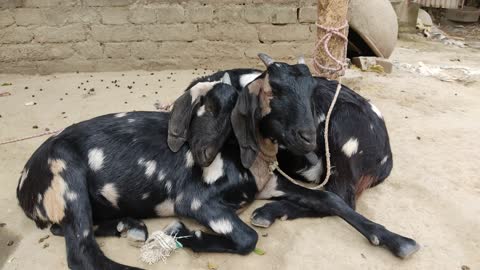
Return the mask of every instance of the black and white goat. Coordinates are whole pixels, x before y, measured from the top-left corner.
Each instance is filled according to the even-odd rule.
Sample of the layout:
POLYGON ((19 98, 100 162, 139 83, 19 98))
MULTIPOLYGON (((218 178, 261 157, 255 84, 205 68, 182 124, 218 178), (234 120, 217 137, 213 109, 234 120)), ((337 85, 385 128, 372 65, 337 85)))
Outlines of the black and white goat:
MULTIPOLYGON (((116 263, 105 257, 93 236, 118 236, 124 232, 133 240, 144 241, 147 237, 147 229, 139 218, 170 216, 174 215, 192 218, 209 228, 217 234, 189 230, 182 224, 177 222, 168 227, 168 232, 190 237, 180 239, 184 246, 199 252, 226 252, 246 254, 254 250, 258 237, 256 232, 238 218, 235 211, 258 197, 266 198, 279 196, 320 213, 340 216, 351 224, 373 243, 387 246, 395 255, 405 257, 416 251, 416 243, 412 240, 393 233, 355 213, 341 198, 332 193, 322 191, 311 192, 293 187, 287 192, 278 191, 282 178, 270 174, 265 164, 276 155, 276 144, 259 134, 257 125, 275 126, 280 130, 290 131, 288 148, 308 153, 314 149, 314 113, 311 106, 303 107, 312 97, 304 90, 302 95, 297 89, 287 90, 280 95, 267 88, 280 77, 298 73, 303 66, 286 66, 287 70, 268 70, 242 90, 240 94, 231 86, 227 75, 222 82, 197 83, 186 92, 173 109, 182 110, 181 104, 185 105, 191 119, 186 127, 190 142, 209 142, 193 137, 204 136, 206 130, 225 130, 225 126, 232 127, 240 145, 225 144, 208 167, 202 168, 194 164, 193 154, 183 142, 182 136, 170 137, 168 130, 169 113, 157 112, 134 112, 105 115, 70 126, 56 136, 50 138, 36 150, 24 168, 17 189, 17 197, 24 212, 42 229, 51 224, 52 233, 65 235, 68 265, 72 269, 138 269, 116 263), (303 123, 293 123, 284 120, 281 112, 290 111, 313 116, 303 123), (179 148, 175 154, 167 147, 167 136, 170 144, 179 148), (231 122, 220 120, 224 114, 231 115, 231 122), (281 107, 269 106, 276 100, 285 104, 281 107), (205 122, 205 116, 211 116, 211 121, 205 122), (180 102, 189 99, 190 103, 180 102)), ((175 135, 183 135, 180 124, 178 131, 175 135)))

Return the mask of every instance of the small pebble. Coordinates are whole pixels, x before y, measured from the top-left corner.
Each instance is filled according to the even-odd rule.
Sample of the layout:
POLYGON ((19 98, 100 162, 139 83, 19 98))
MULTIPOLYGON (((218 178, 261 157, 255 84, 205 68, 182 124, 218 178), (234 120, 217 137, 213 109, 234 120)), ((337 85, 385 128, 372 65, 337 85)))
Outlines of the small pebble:
POLYGON ((43 91, 43 89, 41 87, 39 91, 43 91))
POLYGON ((268 233, 264 233, 263 232, 262 237, 268 237, 268 233))
POLYGON ((0 228, 2 228, 6 226, 6 223, 0 223, 0 228))
POLYGON ((421 137, 419 136, 415 137, 418 139, 416 140, 421 140, 421 137))
POLYGON ((23 89, 28 89, 28 86, 27 86, 23 89))
POLYGON ((150 73, 150 75, 154 75, 154 73, 150 73))
POLYGON ((128 104, 127 100, 126 102, 125 100, 124 104, 128 104))
POLYGON ((38 241, 38 243, 42 243, 43 242, 50 237, 49 235, 45 235, 45 236, 40 238, 38 241))
POLYGON ((470 270, 470 267, 466 265, 462 265, 461 268, 463 270, 470 270))
POLYGON ((45 128, 45 132, 46 130, 47 132, 51 130, 49 128, 45 128))
POLYGON ((63 101, 63 98, 58 99, 61 101, 63 101))
POLYGON ((66 96, 68 96, 68 93, 65 93, 66 96))
POLYGON ((61 114, 63 115, 67 112, 62 112, 61 114))
POLYGON ((147 97, 145 96, 147 95, 142 95, 143 98, 147 97))
POLYGON ((38 127, 39 126, 35 125, 31 127, 34 129, 38 129, 38 127))
POLYGON ((44 249, 49 247, 49 243, 45 243, 42 248, 44 249))
POLYGON ((8 240, 7 246, 12 246, 14 243, 13 239, 12 241, 11 239, 9 242, 8 240))
POLYGON ((366 259, 366 257, 362 252, 361 254, 362 258, 366 259))
POLYGON ((32 95, 32 98, 36 96, 34 95, 32 95))

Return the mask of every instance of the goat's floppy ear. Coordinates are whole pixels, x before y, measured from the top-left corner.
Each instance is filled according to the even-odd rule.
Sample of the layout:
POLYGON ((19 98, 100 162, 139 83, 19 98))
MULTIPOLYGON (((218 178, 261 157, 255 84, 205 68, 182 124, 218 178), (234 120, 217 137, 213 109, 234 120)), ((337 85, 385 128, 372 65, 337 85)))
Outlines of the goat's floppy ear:
POLYGON ((242 165, 246 168, 250 168, 255 160, 257 156, 259 149, 256 137, 256 124, 259 119, 258 106, 259 108, 259 95, 263 83, 263 79, 257 79, 244 88, 240 94, 231 115, 231 121, 234 132, 240 147, 242 165))
POLYGON ((186 91, 174 103, 168 125, 168 134, 167 143, 170 149, 174 152, 178 152, 183 145, 187 140, 188 130, 192 116, 192 113, 195 106, 199 101, 201 97, 211 90, 218 81, 212 82, 199 82, 186 91))
POLYGON ((168 125, 168 134, 167 143, 170 149, 174 152, 178 152, 179 150, 187 140, 187 134, 193 110, 194 104, 192 104, 192 97, 189 90, 187 91, 175 101, 173 107, 170 117, 168 125))

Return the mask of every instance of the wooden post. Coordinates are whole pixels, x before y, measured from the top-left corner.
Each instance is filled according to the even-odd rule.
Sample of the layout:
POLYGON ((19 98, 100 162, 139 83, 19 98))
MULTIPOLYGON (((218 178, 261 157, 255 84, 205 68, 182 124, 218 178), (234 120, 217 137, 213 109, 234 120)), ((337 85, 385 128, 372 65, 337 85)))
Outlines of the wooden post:
MULTIPOLYGON (((317 22, 318 24, 328 28, 338 28, 344 25, 347 19, 348 4, 348 0, 318 0, 318 17, 317 22)), ((346 56, 345 41, 336 35, 332 35, 328 45, 329 50, 333 57, 343 62, 345 61, 346 56)), ((314 56, 320 65, 332 68, 337 68, 338 64, 327 55, 321 44, 317 51, 317 55, 314 56)), ((321 68, 317 71, 317 75, 325 77, 329 79, 336 79, 340 76, 342 76, 344 72, 326 70, 321 68)), ((325 36, 326 32, 325 30, 317 27, 317 40, 321 40, 325 36)), ((348 26, 340 31, 346 36, 348 36, 348 26)))

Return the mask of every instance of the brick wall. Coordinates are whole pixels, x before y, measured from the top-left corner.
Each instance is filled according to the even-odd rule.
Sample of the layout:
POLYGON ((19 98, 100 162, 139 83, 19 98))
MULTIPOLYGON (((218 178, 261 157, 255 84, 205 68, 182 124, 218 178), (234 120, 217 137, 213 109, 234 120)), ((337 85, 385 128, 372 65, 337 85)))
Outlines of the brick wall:
POLYGON ((135 69, 156 70, 171 68, 192 68, 197 67, 222 68, 257 65, 258 61, 255 55, 259 52, 265 52, 281 60, 289 60, 301 54, 310 55, 312 50, 316 32, 313 24, 316 17, 315 0, 207 0, 200 1, 160 0, 0 0, 0 73, 42 73, 84 71, 111 71, 135 69))

